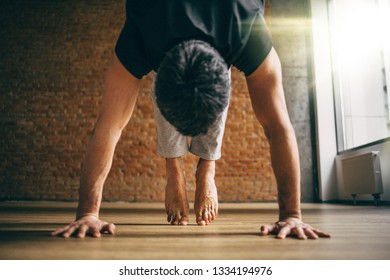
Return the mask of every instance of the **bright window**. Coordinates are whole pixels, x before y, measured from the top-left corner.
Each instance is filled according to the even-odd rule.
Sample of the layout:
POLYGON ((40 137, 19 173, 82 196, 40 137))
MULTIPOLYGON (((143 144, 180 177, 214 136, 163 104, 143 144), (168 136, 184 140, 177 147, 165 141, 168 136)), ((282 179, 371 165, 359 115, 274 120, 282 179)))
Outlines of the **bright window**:
POLYGON ((330 33, 333 76, 335 100, 338 152, 343 151, 390 137, 390 117, 388 85, 390 85, 390 0, 328 0, 328 10, 330 33))

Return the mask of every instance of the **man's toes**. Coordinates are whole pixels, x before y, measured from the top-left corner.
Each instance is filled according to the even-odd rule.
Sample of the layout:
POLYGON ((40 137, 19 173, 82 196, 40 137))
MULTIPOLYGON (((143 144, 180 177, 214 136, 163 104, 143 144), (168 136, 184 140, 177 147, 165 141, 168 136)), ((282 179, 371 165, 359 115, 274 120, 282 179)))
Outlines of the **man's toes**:
POLYGON ((197 224, 201 226, 205 226, 206 224, 207 223, 203 220, 202 216, 198 216, 196 220, 197 224))
POLYGON ((167 213, 167 222, 170 223, 172 222, 173 216, 173 211, 172 213, 171 211, 167 213))
POLYGON ((202 215, 203 219, 206 223, 206 225, 210 223, 209 217, 210 218, 208 210, 204 210, 202 215))
POLYGON ((209 219, 210 223, 214 221, 215 219, 215 213, 212 209, 212 211, 210 211, 209 219))
POLYGON ((170 225, 171 224, 172 225, 176 224, 177 219, 176 214, 173 214, 171 217, 170 225))
POLYGON ((184 216, 180 219, 179 224, 180 225, 187 225, 189 221, 187 217, 185 216, 184 216))
POLYGON ((212 209, 208 210, 205 210, 204 220, 205 220, 207 224, 210 224, 215 220, 216 216, 216 210, 212 209))
POLYGON ((171 212, 168 214, 167 221, 172 225, 187 225, 188 223, 188 218, 181 213, 183 212, 177 212, 175 213, 171 212))
POLYGON ((182 216, 180 212, 178 212, 174 215, 174 219, 173 224, 178 225, 179 225, 182 218, 182 216))

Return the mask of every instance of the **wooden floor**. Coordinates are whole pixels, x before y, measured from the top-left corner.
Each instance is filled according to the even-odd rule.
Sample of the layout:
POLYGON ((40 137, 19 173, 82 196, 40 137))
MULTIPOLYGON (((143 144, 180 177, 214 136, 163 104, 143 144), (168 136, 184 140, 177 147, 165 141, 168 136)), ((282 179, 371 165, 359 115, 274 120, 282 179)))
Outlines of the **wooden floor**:
POLYGON ((104 203, 100 217, 117 225, 117 233, 113 236, 106 235, 99 239, 89 238, 82 239, 72 238, 66 239, 49 235, 52 230, 73 220, 76 204, 57 202, 0 202, 0 259, 6 260, 31 259, 47 260, 52 259, 136 259, 140 260, 155 259, 181 259, 185 260, 194 259, 238 259, 267 259, 271 260, 280 259, 329 259, 333 260, 346 259, 390 259, 390 206, 352 206, 329 204, 303 204, 303 211, 306 222, 332 234, 332 239, 325 239, 301 241, 290 238, 283 240, 277 240, 272 236, 262 237, 258 235, 259 225, 276 220, 277 215, 276 204, 270 203, 242 204, 221 204, 219 217, 212 226, 200 227, 194 224, 193 211, 189 226, 172 226, 165 223, 165 215, 162 204, 104 203))

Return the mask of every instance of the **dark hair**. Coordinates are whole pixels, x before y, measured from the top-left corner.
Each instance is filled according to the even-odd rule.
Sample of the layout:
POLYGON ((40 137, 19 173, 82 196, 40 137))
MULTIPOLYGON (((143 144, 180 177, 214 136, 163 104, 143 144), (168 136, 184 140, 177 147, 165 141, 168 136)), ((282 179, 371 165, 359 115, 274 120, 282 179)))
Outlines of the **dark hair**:
POLYGON ((210 126, 216 121, 228 104, 230 95, 230 80, 227 65, 217 50, 207 43, 199 40, 189 40, 178 44, 168 51, 160 65, 155 80, 155 92, 157 104, 163 116, 181 133, 188 136, 194 136, 207 133, 210 126))

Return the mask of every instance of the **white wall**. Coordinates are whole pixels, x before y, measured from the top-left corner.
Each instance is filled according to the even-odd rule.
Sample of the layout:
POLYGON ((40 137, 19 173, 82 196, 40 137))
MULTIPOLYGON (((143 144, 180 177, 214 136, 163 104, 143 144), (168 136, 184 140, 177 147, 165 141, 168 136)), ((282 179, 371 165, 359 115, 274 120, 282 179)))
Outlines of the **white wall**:
POLYGON ((316 124, 318 171, 319 199, 323 201, 337 199, 337 188, 335 158, 337 154, 336 129, 333 90, 333 81, 330 44, 330 33, 328 21, 328 8, 327 1, 321 0, 311 0, 313 51, 314 69, 314 101, 316 124))

